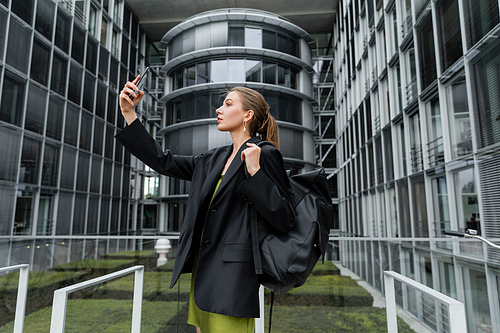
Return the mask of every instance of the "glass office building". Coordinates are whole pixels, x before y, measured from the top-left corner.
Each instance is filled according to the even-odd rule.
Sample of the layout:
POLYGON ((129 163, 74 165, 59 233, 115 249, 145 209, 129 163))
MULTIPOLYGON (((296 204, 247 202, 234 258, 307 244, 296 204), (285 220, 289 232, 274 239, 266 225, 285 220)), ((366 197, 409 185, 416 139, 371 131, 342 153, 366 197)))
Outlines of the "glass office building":
MULTIPOLYGON (((0 134, 3 160, 0 175, 0 267, 29 262, 34 270, 42 270, 63 263, 80 259, 93 259, 100 254, 136 248, 135 240, 114 238, 109 240, 104 236, 134 235, 140 227, 135 221, 138 204, 134 181, 136 170, 131 168, 131 156, 113 137, 125 124, 118 107, 118 94, 124 83, 133 78, 148 64, 151 45, 135 17, 123 1, 68 1, 36 0, 17 1, 1 0, 0 5, 0 134), (99 236, 99 239, 81 239, 90 235, 99 236)), ((158 82, 153 72, 146 85, 147 97, 137 109, 139 114, 155 114, 153 101, 158 82)))
MULTIPOLYGON (((335 105, 338 133, 337 138, 340 222, 343 238, 341 242, 342 262, 377 289, 383 292, 383 270, 393 270, 465 303, 469 332, 500 332, 500 252, 479 242, 454 242, 442 233, 445 229, 461 230, 474 229, 484 237, 498 240, 500 221, 500 144, 499 63, 500 33, 499 4, 497 0, 441 0, 437 1, 343 0, 339 2, 337 20, 334 27, 335 105)), ((398 288, 398 303, 436 332, 447 331, 439 323, 434 305, 402 288, 398 288)))

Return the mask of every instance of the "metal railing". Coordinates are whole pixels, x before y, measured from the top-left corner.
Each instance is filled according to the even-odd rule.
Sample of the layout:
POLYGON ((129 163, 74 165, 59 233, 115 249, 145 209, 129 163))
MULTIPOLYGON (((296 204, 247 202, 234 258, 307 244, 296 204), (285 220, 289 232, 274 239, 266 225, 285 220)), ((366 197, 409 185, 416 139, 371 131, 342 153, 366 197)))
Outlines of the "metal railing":
POLYGON ((0 272, 3 272, 13 270, 20 270, 18 287, 15 316, 13 333, 22 333, 24 328, 24 320, 26 304, 28 286, 29 274, 29 264, 21 264, 19 265, 0 268, 0 272))
POLYGON ((59 289, 54 292, 50 332, 53 333, 63 333, 65 328, 65 324, 67 304, 68 294, 112 280, 135 272, 133 303, 131 333, 140 333, 141 327, 142 300, 143 296, 144 270, 144 265, 138 265, 83 282, 63 288, 59 289))
POLYGON ((427 319, 434 319, 438 322, 435 327, 438 328, 438 332, 463 333, 467 333, 467 325, 464 304, 452 298, 426 286, 400 274, 393 271, 385 271, 384 276, 387 322, 387 326, 388 332, 398 333, 396 309, 396 296, 394 279, 410 287, 423 294, 427 300, 431 300, 435 305, 427 308, 435 312, 430 317, 427 313, 427 319))

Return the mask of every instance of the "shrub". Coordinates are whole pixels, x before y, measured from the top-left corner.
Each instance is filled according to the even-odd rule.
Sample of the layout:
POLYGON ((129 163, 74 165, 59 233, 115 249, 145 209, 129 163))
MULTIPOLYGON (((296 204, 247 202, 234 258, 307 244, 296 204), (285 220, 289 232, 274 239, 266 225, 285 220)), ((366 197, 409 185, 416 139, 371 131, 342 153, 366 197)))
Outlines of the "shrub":
POLYGON ((102 259, 96 260, 92 260, 84 259, 53 267, 49 270, 58 271, 76 271, 88 269, 92 272, 96 271, 102 273, 108 273, 132 266, 135 262, 135 260, 129 260, 131 259, 123 260, 106 260, 102 259))

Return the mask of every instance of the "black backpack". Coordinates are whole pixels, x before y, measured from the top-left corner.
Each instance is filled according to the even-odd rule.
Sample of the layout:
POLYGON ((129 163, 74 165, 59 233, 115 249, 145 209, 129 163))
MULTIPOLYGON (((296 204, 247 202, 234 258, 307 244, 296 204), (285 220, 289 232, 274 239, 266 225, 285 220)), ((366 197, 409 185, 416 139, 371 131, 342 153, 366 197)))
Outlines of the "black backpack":
MULTIPOLYGON (((257 220, 257 213, 255 208, 251 207, 251 227, 254 259, 256 274, 260 275, 260 283, 274 293, 283 294, 293 288, 302 286, 318 261, 325 254, 327 245, 330 226, 333 214, 333 209, 325 172, 323 167, 309 172, 289 177, 290 188, 289 193, 296 215, 294 227, 286 233, 282 234, 269 231, 264 235, 259 235, 257 220)), ((258 146, 271 143, 263 141, 258 146)))

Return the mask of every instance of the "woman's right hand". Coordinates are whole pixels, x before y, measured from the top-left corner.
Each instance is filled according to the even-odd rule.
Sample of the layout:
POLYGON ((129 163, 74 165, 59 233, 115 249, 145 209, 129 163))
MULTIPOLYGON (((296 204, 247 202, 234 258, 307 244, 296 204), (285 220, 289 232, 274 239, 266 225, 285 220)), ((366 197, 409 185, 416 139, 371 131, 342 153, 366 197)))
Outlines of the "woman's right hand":
POLYGON ((140 78, 140 74, 131 82, 127 82, 122 90, 120 94, 120 106, 122 114, 126 121, 130 125, 137 117, 135 111, 136 106, 142 99, 144 95, 144 92, 139 90, 136 85, 135 85, 140 78), (131 98, 129 97, 129 93, 133 97, 131 98))

